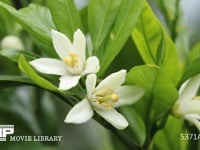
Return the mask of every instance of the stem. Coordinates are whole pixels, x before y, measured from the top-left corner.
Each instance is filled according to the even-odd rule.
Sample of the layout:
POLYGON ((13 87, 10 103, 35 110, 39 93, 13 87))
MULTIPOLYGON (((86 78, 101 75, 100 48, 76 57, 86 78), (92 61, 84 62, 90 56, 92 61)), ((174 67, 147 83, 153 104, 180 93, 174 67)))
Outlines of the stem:
POLYGON ((171 36, 173 41, 175 41, 177 36, 177 32, 176 28, 177 30, 177 25, 179 17, 180 8, 180 4, 179 1, 181 0, 176 0, 175 7, 176 8, 175 17, 172 23, 171 30, 171 36))
POLYGON ((171 20, 169 15, 168 14, 168 10, 166 9, 166 5, 165 7, 164 1, 161 0, 160 3, 161 8, 164 13, 163 14, 166 24, 169 26, 172 40, 175 41, 177 37, 177 30, 176 30, 179 17, 180 7, 180 0, 176 0, 175 5, 175 12, 174 16, 175 15, 173 20, 171 20))

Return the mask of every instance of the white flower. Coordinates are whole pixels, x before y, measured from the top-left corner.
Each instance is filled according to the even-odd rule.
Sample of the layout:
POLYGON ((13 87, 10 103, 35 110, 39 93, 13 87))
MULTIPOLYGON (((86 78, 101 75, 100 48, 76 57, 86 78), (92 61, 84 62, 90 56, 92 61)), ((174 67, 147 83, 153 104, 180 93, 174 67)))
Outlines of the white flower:
POLYGON ((123 129, 127 127, 128 123, 126 119, 119 113, 114 109, 114 107, 118 107, 124 105, 130 105, 134 103, 142 97, 145 91, 141 88, 133 86, 119 86, 125 81, 126 71, 127 70, 122 70, 120 71, 112 74, 106 78, 102 81, 100 83, 97 87, 95 87, 97 78, 95 74, 91 74, 87 76, 86 83, 87 97, 73 107, 67 115, 65 119, 65 123, 77 123, 77 124, 86 122, 87 121, 93 116, 93 110, 101 116, 107 121, 111 124, 118 129, 123 129))
POLYGON ((9 36, 5 36, 2 40, 0 45, 1 49, 16 49, 23 50, 24 48, 23 44, 22 43, 22 42, 18 36, 12 35, 7 35, 9 36))
POLYGON ((186 81, 181 87, 179 91, 179 97, 173 108, 173 113, 176 117, 180 117, 183 118, 188 121, 194 124, 198 129, 200 132, 200 97, 198 96, 196 96, 198 89, 200 85, 200 74, 199 74, 186 81))
POLYGON ((85 37, 79 29, 74 33, 73 42, 72 44, 69 39, 63 34, 57 31, 53 30, 52 29, 52 33, 53 45, 57 53, 61 60, 50 58, 42 58, 31 61, 30 63, 34 68, 40 72, 47 74, 59 75, 61 76, 60 78, 59 89, 66 90, 67 90, 77 85, 79 80, 83 75, 92 73, 96 73, 98 72, 100 67, 98 58, 95 56, 90 57, 86 59, 86 41, 85 37))

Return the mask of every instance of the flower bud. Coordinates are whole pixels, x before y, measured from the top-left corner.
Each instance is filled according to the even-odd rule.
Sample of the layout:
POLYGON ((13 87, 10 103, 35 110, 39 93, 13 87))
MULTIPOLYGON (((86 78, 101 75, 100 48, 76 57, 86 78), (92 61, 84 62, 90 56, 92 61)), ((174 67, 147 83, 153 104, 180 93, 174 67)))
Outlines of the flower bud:
POLYGON ((12 35, 7 35, 9 36, 5 36, 2 40, 0 44, 1 49, 13 49, 11 48, 16 49, 20 49, 20 50, 24 49, 24 47, 22 43, 22 42, 18 36, 12 35))

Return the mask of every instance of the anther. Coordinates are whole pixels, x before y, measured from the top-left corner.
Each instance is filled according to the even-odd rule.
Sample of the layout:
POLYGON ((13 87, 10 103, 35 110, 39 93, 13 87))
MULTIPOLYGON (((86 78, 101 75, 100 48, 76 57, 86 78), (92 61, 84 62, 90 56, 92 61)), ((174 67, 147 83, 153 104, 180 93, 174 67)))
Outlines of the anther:
POLYGON ((65 60, 63 60, 65 64, 69 65, 68 66, 73 68, 77 66, 78 64, 78 58, 76 54, 72 53, 70 54, 63 59, 65 60))
POLYGON ((194 96, 196 97, 192 97, 192 100, 200 100, 200 96, 194 96))
POLYGON ((118 100, 118 95, 114 94, 113 94, 109 97, 111 97, 112 102, 117 102, 118 100))

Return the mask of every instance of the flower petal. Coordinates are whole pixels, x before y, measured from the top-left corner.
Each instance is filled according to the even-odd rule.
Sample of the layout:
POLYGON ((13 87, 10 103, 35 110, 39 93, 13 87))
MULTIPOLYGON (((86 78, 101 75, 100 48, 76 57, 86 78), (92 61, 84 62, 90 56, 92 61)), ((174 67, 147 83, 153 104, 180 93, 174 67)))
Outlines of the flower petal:
POLYGON ((197 75, 188 80, 184 83, 183 84, 180 89, 180 95, 178 99, 178 101, 185 101, 190 100, 195 96, 200 85, 200 74, 197 75))
POLYGON ((180 114, 184 114, 199 113, 200 115, 200 101, 198 100, 193 100, 189 101, 186 101, 179 103, 179 107, 178 110, 179 108, 178 112, 182 113, 180 114))
POLYGON ((87 94, 90 99, 92 95, 92 94, 95 89, 96 81, 97 79, 96 74, 91 74, 87 76, 86 83, 87 94))
POLYGON ((40 58, 29 62, 35 69, 42 73, 48 74, 59 75, 64 75, 68 74, 66 65, 61 61, 57 59, 47 58, 40 58))
POLYGON ((140 87, 132 86, 122 86, 118 87, 115 91, 115 92, 118 96, 119 97, 119 101, 113 104, 115 105, 112 106, 117 107, 125 105, 130 105, 138 101, 144 94, 144 89, 140 87))
POLYGON ((52 32, 52 35, 53 45, 57 53, 61 59, 63 59, 74 49, 72 44, 70 40, 69 40, 67 36, 66 36, 62 33, 54 30, 50 31, 52 32))
POLYGON ((93 57, 89 57, 86 62, 86 68, 84 72, 82 73, 84 74, 97 73, 99 70, 100 69, 99 60, 96 56, 91 56, 93 57))
POLYGON ((86 39, 84 35, 81 31, 82 30, 78 29, 77 30, 74 34, 73 41, 73 45, 74 49, 79 56, 84 60, 85 60, 86 55, 85 57, 86 49, 86 39))
POLYGON ((128 126, 128 122, 127 121, 124 117, 125 116, 123 116, 114 109, 106 109, 108 110, 102 109, 95 109, 95 111, 107 121, 115 127, 115 128, 120 129, 124 129, 128 126))
POLYGON ((199 131, 200 131, 200 120, 199 122, 200 116, 195 114, 191 114, 189 115, 185 115, 184 119, 190 122, 196 126, 199 131))
POLYGON ((97 87, 96 89, 97 91, 102 89, 102 88, 104 89, 109 88, 114 89, 118 87, 123 83, 124 83, 126 75, 126 70, 121 70, 115 73, 113 73, 106 78, 102 81, 100 83, 97 87))
POLYGON ((83 100, 74 106, 69 112, 66 117, 64 121, 66 123, 74 123, 78 124, 87 122, 88 120, 92 118, 93 115, 93 111, 87 99, 85 99, 83 100))
POLYGON ((82 76, 76 76, 64 75, 66 76, 62 76, 59 80, 60 80, 59 87, 59 89, 64 90, 68 90, 77 85, 79 80, 81 77, 82 76))

